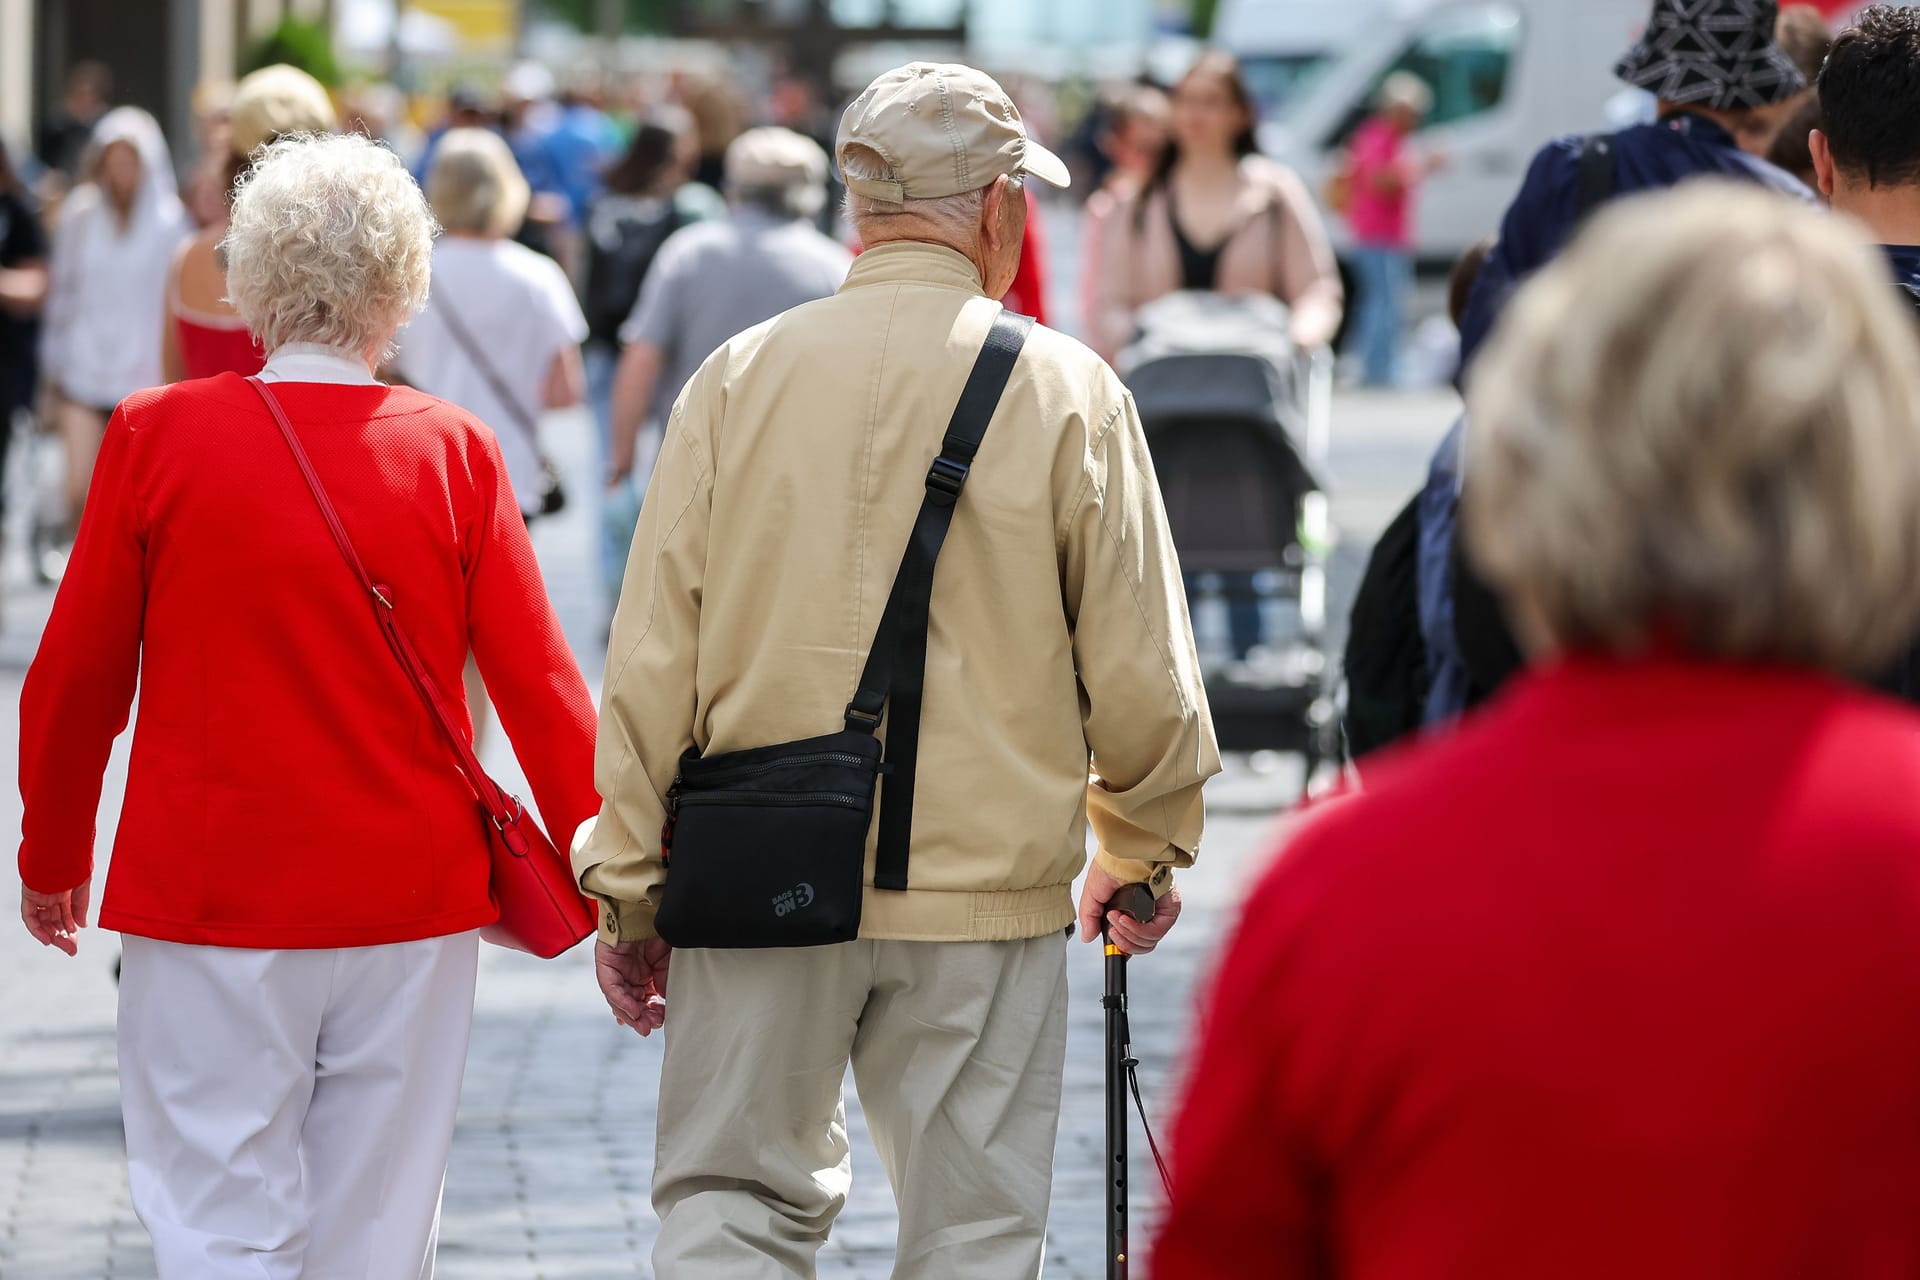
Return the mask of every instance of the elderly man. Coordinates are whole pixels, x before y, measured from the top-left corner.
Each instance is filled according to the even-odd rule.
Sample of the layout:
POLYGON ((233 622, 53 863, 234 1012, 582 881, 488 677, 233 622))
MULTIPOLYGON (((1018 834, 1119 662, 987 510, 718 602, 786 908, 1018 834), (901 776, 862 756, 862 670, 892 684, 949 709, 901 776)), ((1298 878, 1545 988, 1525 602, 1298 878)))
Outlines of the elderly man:
POLYGON ((648 272, 634 310, 619 333, 624 348, 614 388, 611 481, 620 482, 633 470, 640 431, 649 420, 664 423, 676 397, 703 361, 731 337, 796 306, 831 295, 845 279, 851 260, 848 250, 810 225, 825 205, 827 162, 819 143, 780 126, 747 130, 729 146, 725 158, 726 192, 732 212, 728 220, 685 227, 667 240, 648 272))
MULTIPOLYGON (((747 803, 758 764, 739 770, 741 790, 693 808, 682 792, 717 757, 828 733, 841 745, 873 730, 865 665, 907 545, 948 493, 951 519, 919 645, 900 645, 885 726, 888 759, 877 833, 856 833, 851 857, 857 940, 802 948, 691 947, 674 952, 653 1198, 663 1220, 654 1263, 665 1280, 808 1276, 849 1189, 850 1167, 841 1088, 849 1061, 900 1208, 896 1278, 1036 1277, 1041 1266, 1066 1036, 1065 948, 1090 817, 1097 849, 1076 916, 1091 939, 1120 887, 1145 881, 1156 900, 1147 924, 1110 914, 1115 943, 1133 955, 1153 950, 1180 912, 1171 877, 1199 848, 1202 783, 1219 769, 1173 549, 1137 414, 1115 374, 1081 343, 1001 316, 1023 237, 1025 176, 1065 185, 1066 168, 1033 140, 1001 87, 971 68, 918 63, 884 74, 846 110, 836 147, 863 253, 840 292, 731 339, 703 364, 673 409, 613 629, 598 766, 603 812, 575 845, 582 887, 602 900, 598 976, 617 1018, 644 1033, 662 1022, 670 949, 655 933, 704 869, 688 841, 720 819, 713 801, 747 803), (996 406, 979 373, 1017 349, 996 406), (952 457, 967 423, 987 431, 969 465, 952 457), (673 818, 671 875, 659 847, 673 818), (887 834, 910 817, 904 850, 887 834)), ((764 928, 803 919, 827 886, 794 833, 815 819, 797 808, 753 848, 708 849, 707 857, 794 860, 764 928)), ((841 769, 845 747, 811 758, 808 769, 841 769)), ((826 807, 861 797, 820 793, 826 807)))

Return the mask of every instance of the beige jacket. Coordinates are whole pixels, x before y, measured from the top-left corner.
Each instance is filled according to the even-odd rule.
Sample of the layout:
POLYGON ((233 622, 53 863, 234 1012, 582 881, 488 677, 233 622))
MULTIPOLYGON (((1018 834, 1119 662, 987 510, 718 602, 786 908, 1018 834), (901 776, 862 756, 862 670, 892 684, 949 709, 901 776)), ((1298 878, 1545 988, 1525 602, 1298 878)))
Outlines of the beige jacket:
MULTIPOLYGON (((1337 265, 1320 213, 1305 186, 1289 169, 1256 155, 1242 161, 1234 224, 1220 259, 1218 288, 1225 293, 1270 293, 1293 309, 1293 338, 1304 347, 1315 348, 1332 342, 1340 323, 1344 298, 1337 265)), ((1089 284, 1089 321, 1097 351, 1110 360, 1133 338, 1137 309, 1183 287, 1180 258, 1163 187, 1144 197, 1130 195, 1118 200, 1096 224, 1098 262, 1089 284)))
MULTIPOLYGON (((639 525, 610 644, 596 771, 603 810, 575 839, 574 864, 584 890, 603 900, 601 936, 610 942, 648 937, 665 876, 658 850, 666 794, 684 749, 723 752, 838 732, 923 495, 925 475, 998 306, 982 296, 979 274, 963 256, 935 245, 894 243, 868 250, 836 296, 802 306, 735 338, 706 361, 676 403, 639 525)), ((1069 885, 1084 866, 1089 815, 1103 865, 1124 879, 1151 880, 1161 893, 1199 849, 1203 782, 1220 768, 1162 502, 1133 403, 1111 370, 1079 342, 1038 326, 1028 340, 979 454, 939 561, 932 606, 908 891, 873 890, 871 830, 862 937, 913 940, 1017 940, 1063 929, 1075 918, 1069 885)))

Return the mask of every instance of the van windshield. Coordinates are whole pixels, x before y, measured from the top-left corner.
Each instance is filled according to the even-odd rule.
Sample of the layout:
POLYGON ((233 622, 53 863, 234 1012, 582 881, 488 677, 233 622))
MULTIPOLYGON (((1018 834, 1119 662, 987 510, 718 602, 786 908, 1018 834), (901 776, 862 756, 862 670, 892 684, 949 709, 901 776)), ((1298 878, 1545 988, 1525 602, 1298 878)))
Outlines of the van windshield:
POLYGON ((1292 53, 1294 54, 1242 55, 1240 61, 1242 73, 1258 105, 1258 114, 1261 119, 1271 119, 1282 111, 1333 59, 1324 53, 1292 53))
MULTIPOLYGON (((1372 114, 1378 89, 1395 72, 1409 72, 1420 77, 1434 93, 1433 110, 1424 123, 1428 127, 1449 124, 1498 109, 1506 99, 1512 65, 1524 34, 1521 14, 1513 4, 1490 0, 1485 3, 1460 4, 1444 9, 1403 33, 1390 52, 1378 43, 1360 45, 1348 55, 1353 62, 1371 63, 1374 71, 1363 83, 1352 86, 1358 92, 1323 145, 1340 146, 1372 114)), ((1307 95, 1295 95, 1293 108, 1304 110, 1307 95)), ((1348 83, 1353 77, 1341 76, 1341 83, 1348 83)))

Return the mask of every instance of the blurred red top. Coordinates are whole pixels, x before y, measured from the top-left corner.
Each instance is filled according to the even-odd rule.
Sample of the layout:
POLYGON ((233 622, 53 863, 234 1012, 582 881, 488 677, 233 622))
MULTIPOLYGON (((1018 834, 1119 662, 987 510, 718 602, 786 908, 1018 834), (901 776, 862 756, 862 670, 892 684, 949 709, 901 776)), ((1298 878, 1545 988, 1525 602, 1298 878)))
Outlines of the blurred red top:
POLYGON ((1380 767, 1363 795, 1323 807, 1260 880, 1204 1011, 1186 1104, 1174 1133, 1172 1206, 1152 1265, 1156 1280, 1622 1280, 1920 1277, 1920 804, 1920 720, 1909 709, 1806 672, 1652 658, 1635 664, 1580 659, 1525 678, 1475 722, 1380 767))

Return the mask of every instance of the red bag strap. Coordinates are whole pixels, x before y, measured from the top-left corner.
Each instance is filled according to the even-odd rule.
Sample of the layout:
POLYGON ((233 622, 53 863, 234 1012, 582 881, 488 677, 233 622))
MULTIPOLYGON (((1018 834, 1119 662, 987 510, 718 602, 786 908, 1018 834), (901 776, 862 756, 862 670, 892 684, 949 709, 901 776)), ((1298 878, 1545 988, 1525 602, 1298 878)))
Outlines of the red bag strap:
POLYGON ((462 733, 409 638, 397 623, 392 588, 373 579, 363 563, 287 415, 268 385, 257 376, 246 379, 259 395, 282 434, 340 552, 375 605, 375 617, 390 648, 426 708, 452 747, 457 763, 494 825, 511 841, 520 835, 516 827, 525 810, 484 771, 467 736, 462 733))

